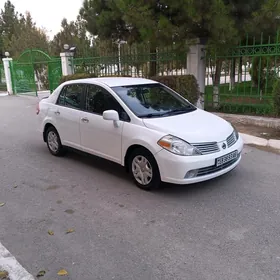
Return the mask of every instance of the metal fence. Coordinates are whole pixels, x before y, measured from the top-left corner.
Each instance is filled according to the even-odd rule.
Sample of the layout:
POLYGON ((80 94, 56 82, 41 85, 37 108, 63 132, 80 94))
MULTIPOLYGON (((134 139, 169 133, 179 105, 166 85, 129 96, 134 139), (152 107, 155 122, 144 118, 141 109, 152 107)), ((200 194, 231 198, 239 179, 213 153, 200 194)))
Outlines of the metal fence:
POLYGON ((265 37, 263 33, 258 37, 251 37, 247 36, 246 41, 236 47, 230 49, 227 54, 223 55, 218 54, 207 59, 206 77, 206 90, 205 103, 207 110, 216 109, 224 112, 266 115, 272 114, 272 107, 273 87, 276 80, 279 76, 280 58, 280 36, 279 32, 273 37, 269 36, 265 37), (217 77, 217 72, 221 73, 217 77))
POLYGON ((119 48, 119 51, 113 50, 109 51, 101 56, 89 57, 81 58, 83 57, 74 58, 73 61, 74 73, 87 73, 94 74, 97 76, 117 76, 150 77, 160 75, 182 75, 186 74, 186 66, 187 50, 186 48, 176 49, 173 47, 159 48, 152 50, 146 47, 145 48, 132 46, 133 47, 125 46, 123 49, 119 48))

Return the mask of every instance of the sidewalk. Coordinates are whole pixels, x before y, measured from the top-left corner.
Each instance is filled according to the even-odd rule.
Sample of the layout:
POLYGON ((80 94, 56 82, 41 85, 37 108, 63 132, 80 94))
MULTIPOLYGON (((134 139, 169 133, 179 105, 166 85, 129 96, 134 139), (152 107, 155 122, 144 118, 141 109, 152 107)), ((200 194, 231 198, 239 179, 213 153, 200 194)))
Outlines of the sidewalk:
POLYGON ((219 113, 215 114, 223 118, 233 124, 239 132, 244 142, 244 144, 257 146, 269 148, 276 150, 280 152, 280 118, 271 118, 251 116, 219 113))
POLYGON ((217 113, 213 113, 225 119, 230 122, 233 121, 236 123, 238 123, 246 125, 253 125, 263 127, 271 128, 280 130, 280 118, 273 118, 257 116, 241 115, 233 114, 217 113))
POLYGON ((0 92, 0 97, 8 96, 8 93, 6 92, 0 92))

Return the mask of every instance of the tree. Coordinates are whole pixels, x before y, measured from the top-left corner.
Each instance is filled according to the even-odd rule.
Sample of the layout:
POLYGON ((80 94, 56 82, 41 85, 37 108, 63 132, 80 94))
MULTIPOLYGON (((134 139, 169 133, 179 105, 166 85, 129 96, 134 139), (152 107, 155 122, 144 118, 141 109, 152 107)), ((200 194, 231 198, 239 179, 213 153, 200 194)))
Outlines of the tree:
MULTIPOLYGON (((229 10, 225 4, 220 0, 212 0, 208 1, 196 0, 180 0, 176 1, 170 0, 116 0, 112 1, 92 0, 85 0, 80 13, 85 20, 88 31, 102 39, 110 39, 115 40, 119 39, 128 41, 128 43, 141 42, 148 42, 150 46, 150 51, 153 56, 156 52, 157 47, 164 45, 168 42, 171 46, 174 42, 185 46, 186 40, 197 38, 210 38, 214 42, 220 44, 224 50, 224 45, 228 43, 229 39, 236 39, 236 33, 233 22, 229 16, 229 10)), ((155 65, 152 65, 150 75, 155 75, 155 65)))
MULTIPOLYGON (((263 33, 263 39, 268 39, 269 35, 274 37, 278 30, 279 32, 280 22, 280 2, 277 0, 261 0, 263 1, 259 1, 258 0, 259 4, 258 8, 252 11, 252 15, 251 20, 246 22, 246 26, 245 29, 250 35, 260 35, 260 33, 263 33)), ((259 40, 261 40, 260 36, 259 36, 259 40)))
POLYGON ((25 16, 21 15, 18 21, 17 30, 13 33, 9 42, 7 48, 11 54, 15 57, 19 57, 22 52, 27 49, 39 49, 48 53, 49 47, 48 39, 45 30, 36 27, 36 25, 33 21, 30 13, 28 11, 25 16))
POLYGON ((72 46, 75 46, 77 51, 76 55, 77 57, 87 55, 91 50, 91 38, 87 34, 86 25, 85 27, 85 22, 79 15, 76 20, 69 22, 64 18, 61 23, 61 31, 55 35, 51 42, 51 46, 52 54, 57 55, 64 50, 64 44, 68 44, 72 46))
POLYGON ((138 34, 133 26, 127 25, 123 18, 122 12, 116 4, 116 1, 90 0, 84 0, 83 5, 80 11, 80 16, 85 20, 87 29, 92 35, 97 36, 102 40, 108 40, 106 39, 115 40, 129 40, 133 41, 137 40, 138 34))
POLYGON ((1 49, 2 53, 6 51, 7 50, 7 46, 9 43, 13 34, 15 33, 18 22, 18 14, 15 10, 15 8, 13 4, 12 4, 10 0, 8 0, 4 5, 4 9, 1 9, 0 18, 0 29, 1 45, 1 49))
POLYGON ((48 41, 45 30, 37 28, 35 23, 34 23, 30 13, 28 12, 24 15, 20 14, 15 10, 15 6, 8 0, 4 5, 4 9, 1 10, 0 17, 0 31, 2 47, 2 52, 9 51, 13 57, 18 57, 25 49, 32 48, 39 48, 46 51, 48 50, 48 41))

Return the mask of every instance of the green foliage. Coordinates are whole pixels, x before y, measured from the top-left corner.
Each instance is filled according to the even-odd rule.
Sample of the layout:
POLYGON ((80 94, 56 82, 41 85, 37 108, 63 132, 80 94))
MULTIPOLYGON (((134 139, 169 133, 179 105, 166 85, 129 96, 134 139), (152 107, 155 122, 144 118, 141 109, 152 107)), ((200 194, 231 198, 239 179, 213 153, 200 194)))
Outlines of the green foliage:
POLYGON ((279 26, 280 2, 277 0, 249 0, 244 2, 243 0, 212 0, 206 1, 184 0, 155 0, 151 1, 143 0, 116 0, 112 1, 94 0, 85 0, 79 14, 85 20, 87 30, 93 35, 102 40, 127 40, 129 44, 137 42, 149 42, 151 50, 164 45, 166 46, 167 42, 179 44, 191 43, 193 39, 200 38, 207 39, 208 43, 208 52, 223 54, 231 47, 246 39, 246 33, 248 32, 252 35, 259 34, 261 30, 266 32, 266 38, 270 34, 274 34, 279 26))
POLYGON ((4 41, 12 40, 11 39, 12 35, 16 32, 17 25, 19 20, 18 17, 19 16, 15 9, 14 5, 12 4, 10 0, 7 0, 4 5, 4 9, 1 9, 0 20, 0 31, 4 41))
POLYGON ((274 113, 278 116, 280 116, 280 79, 278 78, 274 84, 273 91, 273 108, 274 113))
POLYGON ((37 27, 28 11, 25 15, 17 13, 14 6, 9 0, 4 4, 4 9, 1 10, 0 17, 0 32, 2 48, 2 52, 9 51, 11 55, 15 58, 19 56, 25 49, 38 48, 45 51, 48 51, 49 44, 47 36, 46 31, 37 27))
POLYGON ((60 85, 61 84, 67 81, 83 79, 92 78, 94 78, 98 77, 94 74, 84 73, 78 73, 70 75, 66 76, 63 76, 60 81, 60 85))
POLYGON ((192 103, 196 104, 200 95, 199 89, 196 78, 192 75, 186 75, 182 76, 157 76, 152 78, 152 80, 154 80, 166 85, 172 89, 177 92, 192 103))
POLYGON ((0 83, 0 91, 7 91, 7 87, 6 83, 0 83))
MULTIPOLYGON (((255 6, 255 7, 251 13, 251 18, 246 23, 245 30, 251 35, 259 35, 260 32, 262 32, 262 39, 260 35, 259 39, 260 43, 263 39, 267 39, 271 36, 275 36, 275 34, 279 28, 280 18, 279 19, 280 9, 280 2, 277 0, 257 0, 255 6)), ((249 0, 252 1, 254 0, 249 0)))
POLYGON ((51 52, 52 54, 57 55, 64 50, 64 44, 69 44, 69 46, 75 46, 77 50, 75 56, 80 57, 84 55, 88 55, 91 51, 91 38, 88 38, 84 19, 83 21, 79 15, 75 21, 71 21, 69 22, 64 18, 61 23, 61 31, 55 35, 53 39, 50 44, 51 52))
POLYGON ((271 116, 272 114, 272 109, 270 104, 245 104, 227 103, 221 103, 218 111, 220 112, 234 114, 250 115, 267 116, 271 116))
MULTIPOLYGON (((65 76, 62 77, 60 81, 60 85, 61 84, 67 81, 83 79, 91 78, 95 78, 99 77, 95 74, 85 73, 85 72, 83 73, 76 73, 71 75, 65 76)), ((107 75, 104 77, 118 77, 118 75, 107 75)), ((126 75, 121 75, 121 77, 130 77, 132 76, 126 75)))
POLYGON ((264 92, 266 88, 267 87, 271 87, 272 84, 273 86, 277 78, 277 76, 274 67, 272 67, 272 62, 270 58, 271 57, 256 57, 253 61, 252 66, 249 70, 249 74, 251 75, 251 79, 254 87, 259 88, 264 92))
POLYGON ((130 43, 135 42, 149 42, 153 48, 164 45, 168 42, 185 43, 186 40, 201 38, 205 38, 209 39, 210 45, 219 45, 221 50, 227 45, 238 42, 239 29, 244 29, 244 24, 240 24, 240 20, 245 20, 255 9, 255 1, 251 0, 246 4, 242 4, 240 0, 211 0, 207 1, 181 0, 176 1, 168 0, 161 1, 157 0, 152 1, 140 0, 116 0, 112 1, 94 0, 84 0, 83 6, 80 12, 81 17, 85 20, 87 29, 91 34, 96 35, 103 39, 118 40, 116 39, 126 40, 130 43))
POLYGON ((115 40, 120 39, 127 40, 131 37, 133 37, 133 42, 138 36, 138 31, 132 26, 128 26, 126 22, 122 19, 123 15, 123 11, 116 5, 117 1, 113 1, 93 0, 95 1, 88 0, 84 0, 84 2, 80 12, 81 17, 86 21, 86 27, 89 32, 93 35, 97 35, 102 40, 106 39, 115 40))

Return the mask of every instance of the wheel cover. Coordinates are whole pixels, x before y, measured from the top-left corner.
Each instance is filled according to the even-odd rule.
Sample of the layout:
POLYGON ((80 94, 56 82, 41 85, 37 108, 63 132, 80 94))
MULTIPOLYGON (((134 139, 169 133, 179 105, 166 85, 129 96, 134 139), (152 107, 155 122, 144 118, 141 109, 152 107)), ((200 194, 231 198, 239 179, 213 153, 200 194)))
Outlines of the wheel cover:
POLYGON ((149 184, 152 181, 153 177, 153 170, 151 165, 147 158, 139 155, 135 157, 132 162, 132 172, 135 179, 138 183, 144 186, 149 184))
POLYGON ((47 139, 50 150, 55 153, 57 152, 59 148, 59 144, 58 137, 56 133, 52 131, 51 130, 48 134, 48 135, 47 139))

